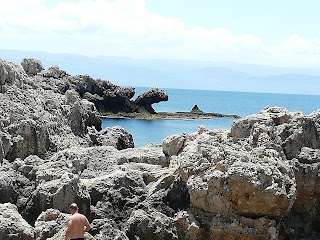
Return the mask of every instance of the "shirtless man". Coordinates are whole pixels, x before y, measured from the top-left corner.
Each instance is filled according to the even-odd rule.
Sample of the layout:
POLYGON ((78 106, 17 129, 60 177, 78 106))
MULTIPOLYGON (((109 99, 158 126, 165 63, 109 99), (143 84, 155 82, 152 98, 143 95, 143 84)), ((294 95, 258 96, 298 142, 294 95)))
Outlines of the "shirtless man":
POLYGON ((66 232, 65 236, 65 240, 84 240, 84 233, 89 231, 90 229, 90 225, 86 217, 78 212, 78 207, 76 203, 72 203, 70 206, 70 213, 73 215, 68 218, 68 223, 66 232))

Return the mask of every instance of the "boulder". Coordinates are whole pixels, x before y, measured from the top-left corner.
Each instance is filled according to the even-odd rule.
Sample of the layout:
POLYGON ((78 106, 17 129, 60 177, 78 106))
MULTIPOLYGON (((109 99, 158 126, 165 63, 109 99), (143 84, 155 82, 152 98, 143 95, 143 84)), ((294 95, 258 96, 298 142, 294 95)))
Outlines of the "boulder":
POLYGON ((17 208, 15 205, 8 203, 4 203, 6 204, 0 204, 0 239, 5 240, 17 239, 26 240, 33 240, 35 232, 34 233, 34 228, 27 223, 22 217, 19 213, 17 208))
POLYGON ((27 178, 32 181, 35 181, 37 178, 37 172, 45 162, 45 160, 44 160, 39 157, 35 155, 30 155, 22 161, 20 160, 22 159, 17 159, 13 162, 14 168, 14 169, 27 178))
POLYGON ((15 158, 24 158, 30 155, 37 155, 41 157, 45 155, 49 155, 53 152, 73 146, 92 146, 93 144, 88 134, 88 127, 93 127, 97 129, 101 129, 101 121, 95 108, 93 103, 83 100, 78 97, 75 102, 71 102, 73 98, 71 93, 66 96, 52 91, 46 91, 41 88, 39 82, 44 78, 39 75, 27 79, 24 85, 20 87, 17 85, 7 85, 10 89, 6 93, 1 95, 0 107, 3 113, 0 118, 0 159, 7 159, 13 162, 15 158))
POLYGON ((52 237, 58 233, 63 229, 66 227, 67 221, 67 214, 61 213, 59 210, 55 209, 47 209, 46 211, 41 213, 38 217, 35 223, 35 239, 38 240, 45 240, 52 237))
POLYGON ((13 169, 12 165, 5 165, 0 168, 1 173, 0 178, 0 203, 7 203, 9 202, 14 204, 21 209, 23 208, 27 200, 34 190, 34 186, 32 182, 21 174, 13 169))
POLYGON ((216 216, 211 220, 210 227, 210 234, 204 239, 220 239, 231 240, 235 239, 258 240, 264 240, 266 239, 271 240, 275 240, 279 239, 279 227, 276 221, 261 217, 262 218, 255 219, 243 217, 234 216, 227 218, 223 218, 220 216, 216 216))
MULTIPOLYGON (((131 148, 120 151, 113 147, 109 146, 96 146, 98 147, 80 148, 72 148, 61 151, 53 155, 50 160, 44 163, 38 163, 38 166, 33 168, 30 174, 32 174, 34 179, 39 184, 43 182, 60 178, 66 172, 80 175, 81 178, 88 179, 106 175, 121 168, 128 170, 123 164, 129 164, 126 166, 134 167, 134 164, 139 163, 144 166, 151 166, 147 169, 159 168, 161 166, 168 166, 167 160, 160 147, 146 148, 131 148)), ((26 165, 29 167, 20 167, 23 168, 30 168, 29 164, 26 165)), ((147 171, 145 170, 137 169, 140 171, 147 171)))
POLYGON ((228 170, 226 183, 223 183, 229 188, 232 205, 232 207, 238 215, 253 217, 266 216, 271 219, 275 219, 280 220, 291 208, 294 202, 296 195, 296 185, 293 179, 294 175, 290 168, 284 164, 279 164, 269 159, 264 159, 264 163, 249 163, 237 162, 231 166, 228 170))
POLYGON ((297 113, 291 112, 291 113, 286 109, 282 107, 272 107, 266 106, 260 113, 260 114, 268 116, 271 118, 276 126, 279 125, 287 123, 289 123, 290 119, 297 113))
POLYGON ((196 220, 191 212, 184 211, 180 211, 175 215, 174 220, 175 225, 177 229, 179 238, 177 239, 186 239, 191 240, 204 239, 206 238, 205 233, 206 232, 202 230, 200 225, 198 221, 196 220))
POLYGON ((132 134, 123 128, 119 126, 116 126, 112 127, 108 127, 104 129, 99 132, 99 136, 97 137, 97 141, 99 145, 108 146, 112 146, 118 149, 119 150, 130 148, 134 148, 134 143, 132 134))
POLYGON ((78 177, 72 174, 64 173, 61 178, 45 182, 39 185, 30 198, 26 204, 24 211, 24 215, 26 215, 29 222, 34 222, 39 214, 44 211, 50 208, 58 209, 63 212, 69 212, 69 205, 75 201, 78 205, 80 211, 85 214, 89 213, 90 207, 90 197, 87 191, 80 185, 80 181, 78 177))
POLYGON ((134 206, 138 204, 145 193, 144 189, 145 185, 142 174, 138 172, 134 171, 126 171, 118 170, 111 173, 111 174, 83 181, 83 185, 87 188, 90 194, 91 200, 91 213, 93 214, 92 218, 108 218, 112 219, 119 224, 125 219, 129 217, 132 211, 134 206))
POLYGON ((298 159, 293 159, 290 164, 293 166, 297 188, 297 195, 291 211, 286 215, 283 221, 283 234, 288 236, 291 239, 317 239, 320 235, 318 229, 320 221, 319 213, 320 211, 319 203, 320 195, 320 179, 319 175, 320 165, 319 157, 320 150, 318 149, 302 148, 298 156, 298 159))
POLYGON ((65 93, 66 99, 66 103, 71 107, 68 109, 67 118, 69 119, 69 123, 71 127, 71 128, 76 135, 82 135, 87 133, 87 127, 89 127, 94 126, 97 130, 101 130, 101 125, 102 121, 101 120, 97 115, 98 114, 94 104, 86 100, 81 100, 80 95, 79 97, 78 93, 73 90, 69 90, 65 93))
POLYGON ((27 76, 26 75, 22 67, 19 65, 9 62, 1 60, 0 61, 0 85, 8 84, 11 85, 15 83, 20 87, 24 80, 25 81, 27 76))
POLYGON ((34 59, 26 59, 25 57, 21 63, 22 66, 24 70, 27 74, 29 76, 34 76, 41 72, 43 70, 44 70, 42 63, 38 60, 34 59))
POLYGON ((65 72, 67 71, 61 70, 57 65, 53 65, 51 66, 46 70, 42 71, 42 76, 46 78, 49 78, 60 79, 65 77, 69 75, 65 72))
POLYGON ((5 130, 10 134, 11 138, 11 145, 8 152, 6 153, 5 158, 12 161, 17 158, 21 158, 23 159, 30 155, 37 155, 41 157, 45 155, 49 147, 49 134, 46 126, 40 125, 35 120, 27 119, 29 120, 24 120, 11 125, 5 130))
POLYGON ((284 151, 288 159, 292 159, 297 157, 303 147, 306 147, 316 149, 320 149, 320 137, 317 126, 319 119, 315 119, 312 117, 307 116, 305 117, 301 117, 295 118, 288 124, 283 127, 279 133, 283 143, 282 143, 284 151))
POLYGON ((158 147, 148 146, 150 147, 131 148, 125 149, 119 152, 119 157, 124 161, 122 162, 135 163, 145 163, 155 165, 159 165, 163 167, 168 167, 169 163, 166 157, 162 151, 162 147, 158 147))
POLYGON ((118 169, 118 165, 124 162, 119 156, 117 151, 114 147, 106 146, 98 146, 100 147, 78 148, 74 148, 66 149, 55 154, 51 157, 50 161, 38 167, 37 178, 37 182, 43 182, 60 178, 63 174, 67 173, 71 173, 79 175, 82 179, 86 179, 98 177, 101 175, 105 175, 114 171, 118 169))
POLYGON ((178 235, 177 230, 174 224, 172 219, 161 213, 157 212, 153 212, 149 214, 142 210, 135 210, 131 215, 127 222, 127 228, 126 233, 129 239, 132 240, 136 239, 145 240, 153 239, 154 240, 178 240, 178 235))
POLYGON ((182 150, 185 140, 185 135, 183 134, 181 135, 173 135, 166 137, 163 141, 162 145, 164 154, 169 157, 176 155, 182 150))
MULTIPOLYGON (((167 169, 161 171, 156 175, 154 175, 155 179, 152 181, 150 181, 146 187, 147 194, 145 200, 141 204, 141 205, 145 211, 150 212, 159 211, 167 216, 172 217, 178 212, 182 210, 190 209, 190 196, 186 185, 176 173, 174 169, 167 169)), ((146 175, 144 175, 145 183, 146 181, 146 175)), ((150 178, 150 175, 147 176, 150 178)))
POLYGON ((234 141, 238 141, 237 140, 249 138, 253 131, 253 128, 257 125, 262 125, 262 124, 269 127, 269 126, 273 126, 274 124, 273 120, 269 117, 262 114, 255 114, 250 116, 237 120, 232 123, 230 135, 233 137, 234 141))
POLYGON ((97 240, 129 240, 125 233, 116 228, 116 225, 112 220, 108 219, 97 219, 93 221, 91 225, 92 225, 91 231, 94 236, 94 239, 97 240))

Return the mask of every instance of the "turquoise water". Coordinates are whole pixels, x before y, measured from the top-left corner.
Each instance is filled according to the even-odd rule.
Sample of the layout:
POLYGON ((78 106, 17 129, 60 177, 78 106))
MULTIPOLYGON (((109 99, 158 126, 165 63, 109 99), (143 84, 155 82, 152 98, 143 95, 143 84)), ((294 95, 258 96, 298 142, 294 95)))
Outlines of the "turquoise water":
MULTIPOLYGON (((263 93, 226 92, 222 91, 193 90, 171 89, 166 89, 169 95, 169 101, 153 105, 157 112, 162 112, 190 111, 196 103, 201 110, 208 112, 215 112, 227 114, 236 114, 243 117, 252 114, 257 113, 266 106, 279 106, 284 107, 290 110, 298 110, 308 114, 320 108, 320 96, 312 95, 275 94, 263 93)), ((134 140, 137 147, 153 142, 162 142, 163 138, 169 135, 180 133, 189 133, 197 131, 197 126, 202 125, 210 129, 229 129, 234 119, 218 118, 212 119, 182 120, 147 120, 125 119, 103 119, 103 127, 108 127, 117 125, 123 127, 133 134, 134 140)), ((145 88, 136 88, 137 95, 141 92, 149 90, 145 88)))

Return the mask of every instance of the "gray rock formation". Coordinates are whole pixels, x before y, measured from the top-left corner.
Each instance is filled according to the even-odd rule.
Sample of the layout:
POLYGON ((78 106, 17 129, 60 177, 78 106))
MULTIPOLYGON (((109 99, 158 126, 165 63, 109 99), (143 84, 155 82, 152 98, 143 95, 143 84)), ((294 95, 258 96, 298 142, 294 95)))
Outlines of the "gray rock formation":
POLYGON ((0 204, 0 239, 5 240, 17 239, 26 240, 33 240, 34 238, 34 230, 22 217, 19 213, 16 206, 12 204, 8 203, 4 203, 6 204, 0 204))
POLYGON ((25 81, 27 77, 27 76, 22 67, 13 63, 0 60, 0 94, 5 93, 8 86, 13 86, 11 85, 15 84, 21 87, 25 81))
POLYGON ((112 220, 108 219, 97 219, 92 221, 92 229, 91 231, 94 235, 94 239, 97 240, 129 240, 129 239, 124 232, 117 229, 115 225, 116 225, 112 220))
POLYGON ((191 113, 205 113, 196 105, 195 104, 191 111, 191 113))
POLYGON ((166 137, 163 141, 162 148, 163 146, 163 151, 166 155, 170 157, 176 155, 181 151, 185 141, 186 137, 186 136, 182 134, 183 135, 174 135, 166 137))
POLYGON ((46 211, 41 213, 37 219, 35 223, 35 239, 38 240, 45 240, 54 236, 61 231, 61 229, 65 228, 65 227, 67 223, 67 215, 60 212, 59 210, 55 209, 47 209, 46 211))
POLYGON ((108 146, 112 146, 120 150, 128 148, 133 148, 134 146, 133 136, 126 130, 123 128, 119 126, 113 126, 115 127, 110 127, 106 128, 99 132, 97 139, 97 145, 108 146))
POLYGON ((62 70, 57 66, 55 65, 50 66, 47 70, 46 70, 42 72, 42 76, 47 78, 60 79, 61 79, 65 77, 69 75, 65 72, 67 71, 62 70))
POLYGON ((258 114, 235 121, 230 131, 216 131, 202 130, 195 134, 187 135, 180 135, 180 139, 185 139, 182 147, 177 147, 179 153, 175 157, 177 150, 168 155, 168 146, 175 146, 174 140, 179 138, 179 136, 172 137, 172 145, 168 139, 164 140, 164 150, 170 158, 178 164, 181 177, 187 185, 191 203, 191 211, 200 225, 208 225, 208 230, 199 233, 202 238, 227 239, 231 237, 243 239, 275 239, 288 237, 292 239, 312 239, 320 236, 316 226, 318 210, 316 203, 320 196, 316 191, 318 179, 316 172, 318 172, 318 128, 320 119, 317 111, 305 117, 301 112, 288 112, 285 108, 267 107, 258 114), (302 230, 301 223, 305 226, 302 230))
POLYGON ((3 84, 4 82, 7 90, 6 93, 1 95, 0 107, 1 111, 0 122, 0 159, 6 159, 12 161, 16 158, 24 158, 30 155, 37 155, 41 157, 61 149, 72 146, 89 146, 93 144, 89 137, 87 127, 93 126, 100 130, 101 128, 101 121, 93 104, 77 96, 77 93, 70 91, 64 95, 48 90, 44 90, 38 82, 40 76, 36 76, 32 79, 27 77, 22 68, 10 63, 2 61, 1 63, 3 84))
POLYGON ((69 77, 67 81, 64 82, 64 90, 61 88, 62 92, 67 89, 73 89, 79 93, 81 97, 86 99, 94 103, 99 112, 103 113, 106 112, 115 112, 113 113, 122 112, 132 112, 134 108, 133 104, 130 100, 135 94, 135 89, 132 87, 122 87, 115 85, 108 81, 96 80, 92 79, 90 76, 84 75, 80 75, 73 77, 69 77))
POLYGON ((153 88, 148 91, 139 95, 135 101, 136 106, 137 104, 136 111, 141 112, 155 113, 155 111, 152 107, 152 104, 161 102, 162 101, 168 101, 168 94, 162 89, 157 88, 153 88))
POLYGON ((129 237, 129 239, 149 239, 160 240, 167 239, 178 240, 178 236, 176 228, 172 219, 165 215, 161 213, 157 212, 153 212, 149 214, 142 210, 135 210, 132 214, 127 222, 128 227, 127 234, 129 237))
MULTIPOLYGON (((131 100, 135 94, 135 89, 132 87, 123 87, 115 85, 108 81, 103 81, 99 79, 94 79, 87 75, 83 75, 71 76, 57 66, 50 66, 49 69, 41 71, 39 76, 35 76, 35 80, 44 90, 51 90, 63 94, 68 90, 74 90, 79 94, 81 98, 85 99, 93 103, 99 112, 102 114, 109 112, 116 113, 122 112, 129 113, 133 113, 142 106, 148 106, 154 103, 157 103, 161 101, 167 101, 168 97, 164 90, 157 89, 153 89, 146 93, 143 98, 138 102, 143 105, 137 105, 136 102, 131 100)), ((145 109, 153 109, 148 107, 145 109)))
POLYGON ((22 60, 21 64, 24 70, 28 76, 34 76, 41 72, 43 70, 44 70, 42 63, 38 60, 34 59, 23 59, 23 62, 22 60))
POLYGON ((17 167, 12 164, 4 164, 0 168, 1 175, 0 176, 0 203, 14 203, 20 210, 24 207, 27 200, 34 190, 34 185, 32 181, 19 172, 13 169, 17 167))
POLYGON ((43 211, 47 209, 52 208, 65 212, 69 212, 69 205, 74 202, 77 202, 80 210, 85 214, 89 214, 90 204, 90 197, 87 191, 81 187, 79 178, 71 174, 65 173, 59 178, 51 180, 44 181, 38 185, 36 189, 28 200, 23 212, 25 216, 29 216, 25 218, 31 222, 43 211))
POLYGON ((69 203, 77 202, 81 213, 87 214, 93 230, 86 235, 86 239, 157 240, 184 239, 194 240, 221 239, 257 240, 268 239, 319 239, 320 193, 319 162, 320 152, 320 110, 308 115, 298 112, 290 112, 280 107, 267 107, 257 114, 235 121, 230 130, 210 130, 200 126, 197 132, 190 134, 179 134, 165 138, 162 145, 151 145, 135 149, 132 135, 122 128, 114 127, 102 130, 97 109, 117 111, 133 111, 138 106, 147 110, 153 102, 166 99, 165 92, 155 90, 141 96, 135 104, 131 99, 135 89, 118 87, 108 82, 94 80, 88 76, 71 76, 55 66, 41 72, 33 61, 25 61, 25 68, 1 60, 0 65, 1 92, 0 102, 0 239, 46 239, 63 240, 69 203))

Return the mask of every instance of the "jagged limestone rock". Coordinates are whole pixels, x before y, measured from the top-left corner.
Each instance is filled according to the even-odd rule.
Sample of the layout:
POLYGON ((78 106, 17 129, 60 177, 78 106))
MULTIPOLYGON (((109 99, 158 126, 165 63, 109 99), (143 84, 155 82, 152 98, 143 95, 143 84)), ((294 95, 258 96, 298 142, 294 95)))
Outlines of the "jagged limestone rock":
POLYGON ((33 240, 35 232, 34 233, 34 228, 27 223, 22 217, 19 213, 17 208, 15 205, 8 203, 4 203, 6 204, 0 204, 0 239, 5 240, 17 239, 26 240, 33 240))
POLYGON ((21 63, 21 65, 28 76, 34 76, 41 72, 43 70, 44 70, 42 63, 38 60, 30 58, 28 59, 25 58, 21 63))

